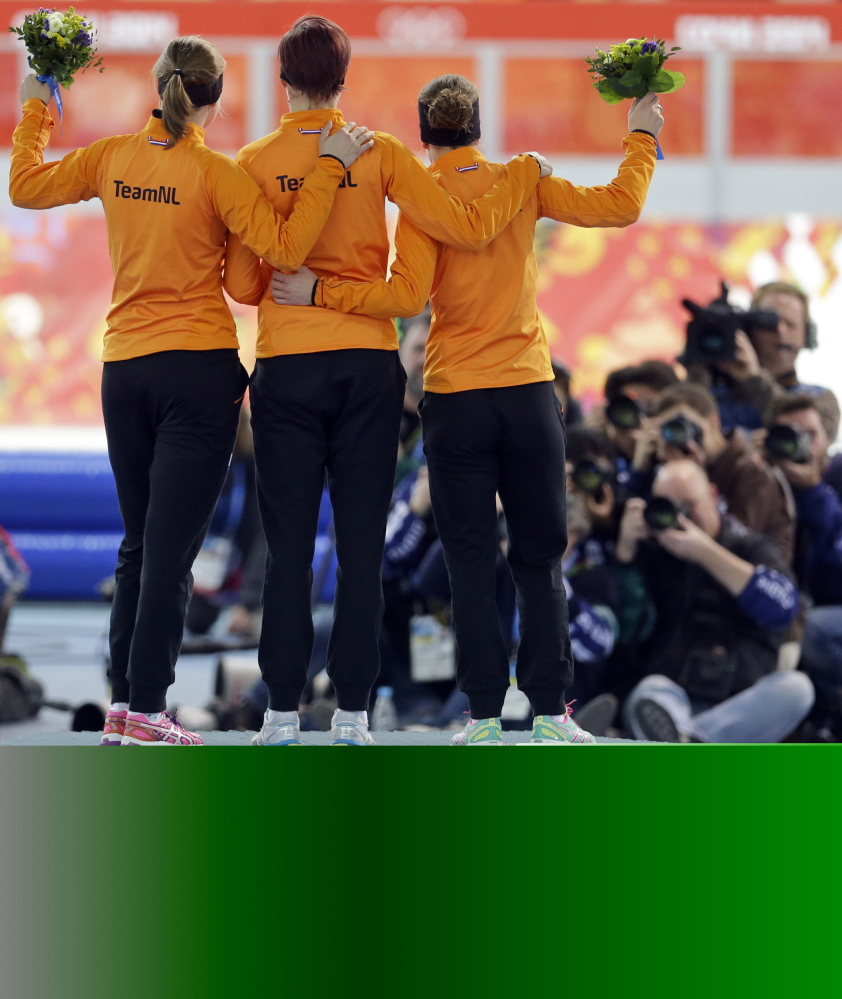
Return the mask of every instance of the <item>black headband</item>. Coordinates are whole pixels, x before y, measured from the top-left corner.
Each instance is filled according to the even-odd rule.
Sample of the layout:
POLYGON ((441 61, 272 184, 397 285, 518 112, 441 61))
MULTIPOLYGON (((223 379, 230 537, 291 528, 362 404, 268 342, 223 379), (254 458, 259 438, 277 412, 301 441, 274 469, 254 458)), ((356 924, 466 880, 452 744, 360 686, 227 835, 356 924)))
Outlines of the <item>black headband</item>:
POLYGON ((429 106, 424 104, 419 101, 418 106, 421 141, 430 145, 455 147, 469 145, 481 139, 479 99, 473 103, 472 114, 472 119, 468 127, 462 129, 442 128, 435 128, 430 124, 428 114, 429 106))
MULTIPOLYGON (((201 107, 217 103, 221 96, 223 88, 223 73, 218 78, 208 83, 202 84, 184 84, 184 88, 187 95, 194 107, 201 107)), ((173 70, 169 78, 158 78, 158 88, 159 96, 163 94, 169 80, 174 75, 184 76, 182 70, 173 70)))

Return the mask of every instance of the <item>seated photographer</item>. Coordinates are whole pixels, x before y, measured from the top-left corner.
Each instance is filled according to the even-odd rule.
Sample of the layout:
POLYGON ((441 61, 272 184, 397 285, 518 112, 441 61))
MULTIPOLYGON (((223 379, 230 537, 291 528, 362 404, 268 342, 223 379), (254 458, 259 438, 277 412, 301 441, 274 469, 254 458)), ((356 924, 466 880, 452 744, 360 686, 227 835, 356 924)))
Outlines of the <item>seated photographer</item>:
POLYGON ((775 543, 789 565, 793 556, 795 525, 794 512, 787 487, 761 459, 753 444, 741 430, 735 430, 728 439, 723 435, 716 403, 710 392, 698 385, 682 382, 665 389, 652 402, 650 422, 639 436, 633 464, 632 489, 638 495, 646 495, 656 463, 689 458, 704 466, 710 480, 726 503, 730 514, 743 524, 775 543))
POLYGON ((649 360, 635 366, 629 366, 610 372, 606 379, 604 392, 606 401, 604 405, 595 407, 588 415, 587 423, 604 431, 616 446, 622 458, 621 464, 625 467, 633 458, 637 440, 652 402, 659 392, 679 381, 678 377, 672 367, 664 362, 656 360, 649 360))
POLYGON ((822 709, 838 718, 842 707, 842 537, 842 501, 833 487, 823 479, 828 463, 828 419, 819 412, 814 396, 794 395, 775 400, 771 409, 769 428, 764 445, 767 458, 781 469, 791 486, 798 514, 795 567, 799 583, 815 605, 807 611, 802 645, 802 667, 813 677, 822 709))
POLYGON ((813 703, 813 688, 805 673, 776 672, 778 652, 785 631, 798 612, 798 592, 775 545, 719 511, 717 491, 700 465, 690 460, 670 461, 658 470, 649 502, 636 498, 627 501, 615 552, 621 584, 628 592, 644 590, 647 605, 639 608, 640 631, 637 640, 637 659, 647 673, 630 694, 624 709, 627 724, 637 739, 672 742, 691 739, 708 742, 776 742, 784 738, 805 718, 813 703))
POLYGON ((710 387, 718 402, 722 424, 726 431, 737 426, 750 430, 760 429, 773 401, 789 393, 808 394, 816 398, 818 408, 831 423, 831 441, 836 439, 840 415, 838 400, 829 389, 800 384, 795 368, 798 355, 802 349, 813 349, 816 345, 816 329, 810 317, 808 298, 799 288, 784 282, 772 282, 762 286, 755 292, 749 313, 741 313, 727 304, 727 288, 724 284, 722 296, 704 310, 685 301, 696 317, 688 326, 688 344, 685 356, 689 380, 710 387))

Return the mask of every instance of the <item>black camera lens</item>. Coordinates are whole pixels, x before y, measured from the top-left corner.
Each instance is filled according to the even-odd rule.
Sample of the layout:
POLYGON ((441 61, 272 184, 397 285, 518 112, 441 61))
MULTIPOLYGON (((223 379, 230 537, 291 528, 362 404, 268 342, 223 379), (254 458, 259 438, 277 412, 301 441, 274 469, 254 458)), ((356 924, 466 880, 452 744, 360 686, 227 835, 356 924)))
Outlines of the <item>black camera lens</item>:
POLYGON ((656 531, 665 530, 676 526, 680 511, 677 505, 671 500, 665 497, 653 497, 648 501, 643 514, 645 522, 650 529, 656 531))
POLYGON ((601 489, 606 480, 606 473, 595 463, 586 459, 581 459, 575 464, 571 474, 571 479, 578 488, 588 494, 596 495, 601 489))
POLYGON ((701 427, 693 421, 684 416, 677 416, 661 425, 661 431, 662 438, 666 443, 685 450, 691 441, 701 445, 703 440, 703 432, 701 427))
POLYGON ((777 331, 779 323, 779 317, 778 313, 772 310, 752 310, 744 316, 744 324, 747 328, 746 332, 753 332, 754 330, 777 331))
POLYGON ((776 424, 769 429, 764 446, 767 453, 778 460, 787 460, 800 464, 806 464, 810 459, 810 440, 807 434, 798 431, 786 424, 776 424))
POLYGON ((639 404, 629 396, 620 395, 612 399, 606 408, 606 416, 610 423, 619 429, 629 430, 638 428, 640 424, 641 410, 639 404))

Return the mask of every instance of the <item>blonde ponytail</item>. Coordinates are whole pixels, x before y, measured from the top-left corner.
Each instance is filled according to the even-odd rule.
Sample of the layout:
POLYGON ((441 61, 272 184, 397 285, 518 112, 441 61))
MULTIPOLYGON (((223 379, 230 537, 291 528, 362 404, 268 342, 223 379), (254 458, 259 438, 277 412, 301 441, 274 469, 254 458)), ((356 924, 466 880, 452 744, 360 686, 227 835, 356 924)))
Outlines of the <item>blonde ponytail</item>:
POLYGON ((197 109, 186 92, 185 85, 208 84, 218 79, 225 70, 225 60, 211 44, 197 36, 185 36, 172 40, 155 65, 153 73, 157 79, 161 103, 163 125, 170 136, 170 148, 186 135, 189 116, 197 109))

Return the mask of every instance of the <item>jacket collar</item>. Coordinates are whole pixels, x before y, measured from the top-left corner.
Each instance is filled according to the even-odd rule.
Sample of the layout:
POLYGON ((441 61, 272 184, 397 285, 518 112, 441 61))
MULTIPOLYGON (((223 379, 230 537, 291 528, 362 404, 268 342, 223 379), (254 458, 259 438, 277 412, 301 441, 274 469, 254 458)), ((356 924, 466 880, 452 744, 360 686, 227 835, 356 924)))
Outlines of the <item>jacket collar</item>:
POLYGON ((431 173, 436 176, 454 172, 466 172, 480 164, 488 162, 475 146, 464 146, 455 149, 438 158, 429 168, 431 173))
MULTIPOLYGON (((146 134, 153 142, 166 143, 170 137, 162 122, 160 109, 155 109, 141 134, 146 134)), ((192 123, 188 123, 186 134, 181 141, 204 143, 205 130, 192 123)))
POLYGON ((325 108, 294 112, 290 112, 282 116, 280 123, 280 131, 287 132, 301 131, 314 133, 320 130, 327 122, 331 122, 340 127, 345 124, 341 111, 337 108, 325 108))

